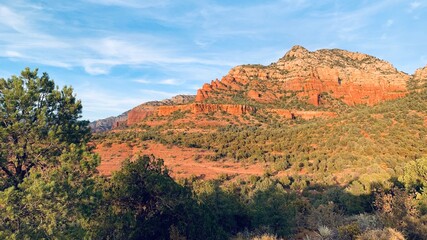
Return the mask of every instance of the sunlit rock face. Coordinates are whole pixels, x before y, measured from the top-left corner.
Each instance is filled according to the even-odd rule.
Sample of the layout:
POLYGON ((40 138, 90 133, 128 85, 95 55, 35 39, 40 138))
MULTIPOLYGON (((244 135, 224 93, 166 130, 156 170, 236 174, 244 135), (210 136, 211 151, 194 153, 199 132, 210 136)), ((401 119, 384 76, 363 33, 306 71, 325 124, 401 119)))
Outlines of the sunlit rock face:
POLYGON ((374 105, 382 101, 403 97, 407 92, 406 85, 411 76, 396 69, 390 63, 365 54, 336 49, 315 51, 311 52, 300 46, 295 46, 275 63, 268 66, 256 65, 246 65, 238 66, 230 70, 228 74, 220 80, 214 80, 210 84, 206 84, 197 92, 196 101, 201 102, 212 101, 212 99, 223 99, 236 94, 241 94, 245 98, 262 103, 270 103, 276 101, 290 92, 295 92, 300 99, 314 105, 322 104, 320 97, 323 93, 327 93, 349 105, 362 104, 374 105))

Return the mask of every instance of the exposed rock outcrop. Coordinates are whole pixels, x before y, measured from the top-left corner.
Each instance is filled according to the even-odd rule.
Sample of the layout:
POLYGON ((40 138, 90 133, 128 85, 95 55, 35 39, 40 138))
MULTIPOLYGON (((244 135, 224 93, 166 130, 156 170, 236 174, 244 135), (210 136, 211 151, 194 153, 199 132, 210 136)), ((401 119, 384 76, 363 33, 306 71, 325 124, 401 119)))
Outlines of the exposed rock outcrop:
POLYGON ((150 116, 169 116, 178 111, 187 112, 194 114, 223 112, 234 115, 252 114, 256 112, 256 108, 249 106, 245 105, 229 104, 208 104, 192 103, 194 104, 180 105, 164 106, 160 106, 140 107, 132 109, 128 114, 127 125, 132 125, 140 122, 150 116))
MULTIPOLYGON (((103 131, 119 126, 136 124, 151 116, 169 116, 178 111, 187 112, 195 114, 218 112, 223 112, 234 115, 253 114, 258 110, 251 105, 263 107, 266 111, 280 115, 286 118, 299 118, 306 119, 335 117, 337 113, 329 111, 302 111, 296 109, 306 109, 307 103, 316 106, 323 106, 318 109, 331 109, 336 106, 363 104, 371 105, 405 96, 412 89, 419 89, 427 87, 427 66, 419 69, 411 76, 394 68, 390 63, 365 54, 336 49, 323 49, 312 52, 300 46, 294 46, 278 61, 267 66, 259 65, 245 65, 234 67, 220 80, 216 79, 203 85, 197 92, 197 96, 179 95, 169 99, 144 103, 119 116, 94 122, 90 124, 94 131, 103 131)), ((317 109, 311 105, 309 109, 317 109)))
MULTIPOLYGON (((140 122, 150 116, 153 116, 157 114, 157 109, 160 107, 154 106, 139 106, 129 111, 128 117, 126 123, 126 125, 131 125, 140 122)), ((121 125, 121 123, 116 123, 117 125, 116 127, 121 125)))
POLYGON ((256 65, 244 65, 233 68, 220 81, 216 80, 204 85, 197 93, 196 102, 202 102, 217 99, 227 99, 227 97, 235 95, 261 103, 272 103, 285 96, 288 91, 296 92, 300 99, 314 105, 319 105, 321 93, 329 93, 333 97, 341 100, 348 105, 363 104, 373 105, 382 101, 402 97, 407 93, 406 84, 410 76, 395 69, 390 63, 365 54, 357 53, 336 49, 311 52, 300 46, 295 46, 277 62, 268 66, 256 65))

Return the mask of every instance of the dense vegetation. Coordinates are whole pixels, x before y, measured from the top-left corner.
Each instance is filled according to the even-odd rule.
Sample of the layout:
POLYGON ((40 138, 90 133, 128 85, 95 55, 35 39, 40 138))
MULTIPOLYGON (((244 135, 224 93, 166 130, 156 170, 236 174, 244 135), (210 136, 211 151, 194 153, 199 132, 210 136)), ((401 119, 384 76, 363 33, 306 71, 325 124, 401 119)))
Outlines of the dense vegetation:
MULTIPOLYGON (((405 163, 409 161, 421 158, 427 151, 427 129, 425 120, 427 116, 427 96, 425 92, 411 94, 404 98, 383 103, 372 107, 368 106, 360 106, 349 108, 337 118, 327 119, 317 119, 306 121, 301 119, 285 120, 276 115, 258 113, 253 116, 242 116, 249 119, 243 124, 231 116, 224 115, 222 119, 232 118, 231 123, 223 127, 201 126, 196 126, 189 123, 183 125, 168 123, 158 126, 140 125, 114 133, 101 134, 94 136, 98 141, 104 144, 115 142, 123 142, 134 144, 146 141, 154 141, 167 145, 174 145, 193 148, 202 148, 215 152, 209 159, 215 161, 229 160, 244 163, 265 162, 271 164, 267 172, 273 175, 281 171, 285 171, 295 179, 302 178, 306 181, 318 184, 329 185, 341 184, 347 186, 348 190, 355 194, 368 193, 370 189, 370 183, 376 181, 385 183, 392 177, 401 174, 405 163), (200 131, 186 131, 189 127, 200 131), (301 172, 307 173, 301 176, 301 172), (342 174, 345 169, 346 173, 342 174)), ((184 112, 178 112, 167 120, 183 119, 187 117, 184 112)), ((213 115, 205 117, 215 119, 213 115)), ((157 120, 164 121, 164 117, 157 120)))
MULTIPOLYGON (((299 119, 286 121, 275 117, 248 116, 246 127, 238 124, 219 128, 206 127, 203 131, 196 132, 175 131, 169 124, 153 127, 146 125, 138 126, 138 131, 123 131, 113 134, 91 136, 87 122, 79 120, 82 107, 69 86, 59 90, 46 73, 39 77, 37 70, 25 69, 20 76, 0 80, 0 203, 0 238, 5 239, 240 239, 287 237, 313 239, 404 239, 427 239, 427 195, 424 190, 427 183, 426 132, 427 92, 419 91, 399 100, 389 102, 373 107, 360 106, 335 119, 304 121, 299 119), (243 162, 265 161, 273 164, 262 177, 254 176, 248 178, 225 176, 209 181, 197 178, 173 180, 161 159, 151 156, 141 156, 132 161, 124 161, 122 169, 109 178, 98 175, 96 168, 101 160, 92 152, 91 141, 100 142, 122 141, 137 143, 149 140, 172 145, 211 149, 216 153, 210 159, 216 162, 225 158, 243 162)), ((185 113, 177 113, 175 118, 185 118, 185 113)))

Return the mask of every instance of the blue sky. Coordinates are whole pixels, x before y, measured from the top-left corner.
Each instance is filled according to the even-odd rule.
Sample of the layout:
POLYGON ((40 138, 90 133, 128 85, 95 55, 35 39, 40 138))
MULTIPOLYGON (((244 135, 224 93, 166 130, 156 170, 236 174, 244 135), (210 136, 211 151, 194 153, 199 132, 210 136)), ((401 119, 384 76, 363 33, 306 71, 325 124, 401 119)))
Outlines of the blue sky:
POLYGON ((21 71, 24 67, 38 68, 42 72, 48 72, 58 85, 72 85, 77 95, 83 102, 85 119, 93 120, 119 114, 145 101, 163 99, 178 94, 195 94, 202 84, 216 78, 221 78, 233 66, 250 63, 270 64, 280 58, 294 45, 301 45, 312 51, 323 48, 337 48, 366 53, 388 61, 400 70, 412 74, 415 69, 427 65, 427 1, 379 0, 375 1, 359 0, 317 0, 225 1, 191 0, 72 0, 0 0, 0 77, 6 78, 21 71))

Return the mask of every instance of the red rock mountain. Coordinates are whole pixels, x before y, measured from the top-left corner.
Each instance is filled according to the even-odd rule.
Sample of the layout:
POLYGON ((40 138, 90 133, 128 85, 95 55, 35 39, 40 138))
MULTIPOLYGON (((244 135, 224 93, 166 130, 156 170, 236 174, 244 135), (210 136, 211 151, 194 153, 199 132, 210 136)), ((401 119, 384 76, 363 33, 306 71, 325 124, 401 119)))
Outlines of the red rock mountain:
POLYGON ((151 102, 139 105, 128 112, 126 117, 121 117, 114 122, 113 127, 136 124, 150 116, 168 116, 178 111, 194 114, 210 113, 219 111, 234 115, 255 114, 258 108, 262 108, 264 112, 273 113, 286 118, 298 118, 309 119, 317 117, 333 117, 337 114, 328 103, 332 101, 351 106, 358 104, 374 105, 380 102, 402 97, 409 92, 407 85, 412 81, 417 87, 427 83, 427 66, 420 69, 412 76, 398 70, 389 63, 369 55, 337 49, 324 49, 311 52, 300 46, 295 46, 275 63, 266 66, 258 65, 243 65, 232 68, 227 75, 220 80, 217 79, 199 89, 196 96, 186 96, 180 95, 169 100, 151 102), (298 107, 300 103, 311 106, 310 110, 298 107))
POLYGON ((237 94, 241 98, 261 103, 273 103, 295 92, 299 99, 317 106, 321 104, 322 98, 325 93, 330 94, 333 98, 340 99, 348 105, 363 104, 372 105, 382 101, 403 97, 407 93, 406 84, 411 76, 399 71, 387 62, 365 54, 336 49, 328 50, 320 50, 311 52, 300 46, 295 46, 277 62, 268 66, 256 65, 246 65, 238 66, 230 70, 228 74, 220 80, 214 80, 197 91, 196 102, 209 102, 216 99, 227 99, 231 101, 237 94))

